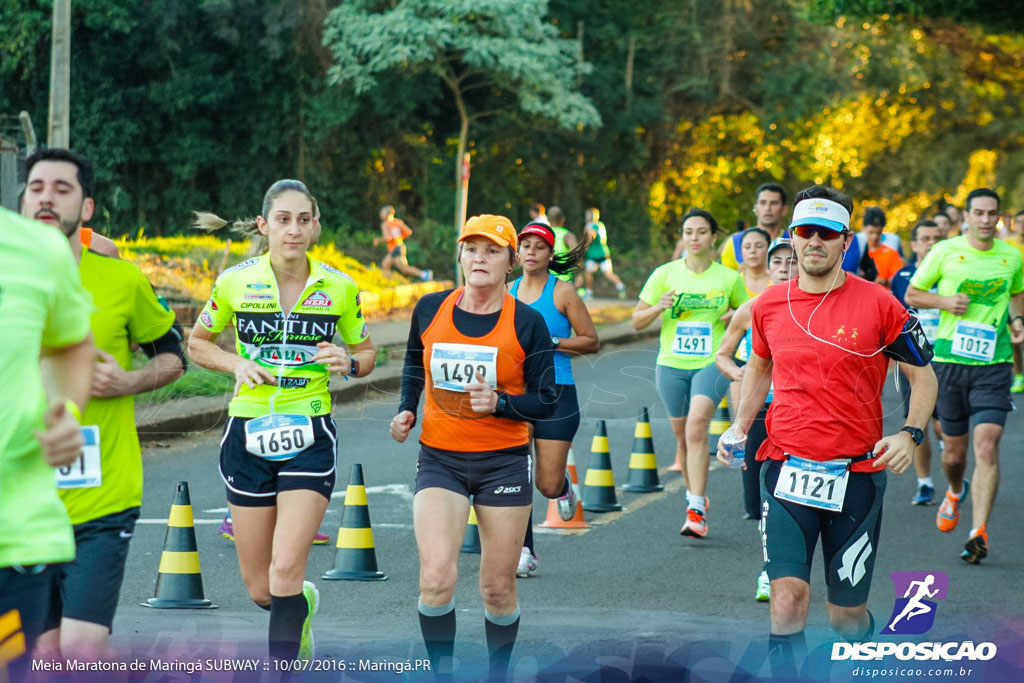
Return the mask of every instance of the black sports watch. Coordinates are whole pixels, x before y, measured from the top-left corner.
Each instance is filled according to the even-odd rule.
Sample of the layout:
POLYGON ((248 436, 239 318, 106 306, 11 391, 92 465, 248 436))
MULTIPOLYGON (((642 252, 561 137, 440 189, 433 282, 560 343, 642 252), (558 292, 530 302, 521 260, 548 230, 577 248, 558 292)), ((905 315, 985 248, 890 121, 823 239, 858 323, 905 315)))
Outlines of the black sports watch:
POLYGON ((924 441, 925 435, 924 431, 922 429, 910 426, 903 426, 900 431, 909 433, 916 445, 920 445, 924 441))
POLYGON ((494 414, 501 414, 506 410, 507 406, 507 399, 505 394, 498 393, 498 396, 495 407, 494 414))
POLYGON ((351 376, 356 376, 359 371, 359 364, 358 360, 354 358, 350 358, 350 369, 348 375, 351 376))
POLYGON ((558 348, 560 344, 560 338, 553 336, 551 338, 551 342, 554 348, 558 348))

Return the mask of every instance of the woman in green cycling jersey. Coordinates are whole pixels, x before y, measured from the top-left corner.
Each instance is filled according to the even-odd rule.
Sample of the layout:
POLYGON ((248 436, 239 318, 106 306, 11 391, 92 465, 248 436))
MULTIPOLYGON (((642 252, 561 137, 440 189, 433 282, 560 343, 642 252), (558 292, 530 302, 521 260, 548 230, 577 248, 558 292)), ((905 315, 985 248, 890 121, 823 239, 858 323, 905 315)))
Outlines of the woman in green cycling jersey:
MULTIPOLYGON (((316 233, 314 201, 305 185, 295 180, 280 180, 269 188, 254 226, 267 239, 269 251, 222 272, 189 340, 189 355, 198 365, 235 374, 235 392, 221 445, 220 472, 225 482, 242 578, 254 602, 270 612, 269 635, 270 655, 281 660, 313 658, 311 620, 320 599, 313 583, 304 580, 308 554, 333 490, 336 472, 337 428, 332 418, 328 381, 331 373, 347 376, 365 376, 374 368, 375 354, 360 308, 357 286, 350 277, 306 255, 316 233), (236 353, 220 349, 214 340, 231 323, 236 333, 236 353), (345 345, 333 343, 337 333, 345 345)), ((199 227, 221 228, 228 223, 207 213, 198 216, 199 227)), ((236 231, 250 226, 235 222, 236 231)))

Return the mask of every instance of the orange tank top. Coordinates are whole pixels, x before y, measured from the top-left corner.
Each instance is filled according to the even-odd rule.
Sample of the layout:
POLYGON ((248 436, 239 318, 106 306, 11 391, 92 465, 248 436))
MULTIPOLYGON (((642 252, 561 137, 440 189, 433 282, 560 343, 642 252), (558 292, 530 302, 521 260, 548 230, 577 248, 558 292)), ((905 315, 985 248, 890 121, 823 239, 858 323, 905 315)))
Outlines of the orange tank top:
POLYGON ((529 439, 527 422, 474 413, 470 405, 469 394, 460 388, 474 382, 477 372, 501 394, 525 394, 523 367, 526 355, 516 335, 514 317, 515 299, 506 292, 497 325, 484 337, 467 337, 457 330, 453 318, 455 305, 461 298, 464 288, 457 288, 443 301, 434 319, 422 334, 426 395, 421 434, 421 443, 437 449, 464 452, 481 452, 505 450, 525 446, 529 439))
POLYGON ((93 234, 93 229, 86 227, 80 227, 80 240, 82 245, 87 249, 91 246, 91 242, 93 234))

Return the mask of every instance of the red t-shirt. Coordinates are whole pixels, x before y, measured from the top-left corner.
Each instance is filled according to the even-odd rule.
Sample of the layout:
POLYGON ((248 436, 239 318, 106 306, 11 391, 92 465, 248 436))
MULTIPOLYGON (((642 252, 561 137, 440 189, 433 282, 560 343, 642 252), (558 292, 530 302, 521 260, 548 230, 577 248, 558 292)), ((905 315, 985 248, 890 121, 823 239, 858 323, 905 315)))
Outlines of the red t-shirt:
MULTIPOLYGON (((870 452, 882 435, 883 419, 881 396, 889 359, 882 351, 870 357, 858 356, 812 338, 805 330, 844 348, 868 355, 893 342, 909 318, 905 309, 887 290, 849 273, 845 283, 828 294, 825 302, 810 316, 826 294, 809 294, 799 289, 797 280, 768 287, 752 304, 752 349, 757 355, 773 361, 773 399, 767 415, 767 437, 758 452, 757 460, 783 460, 786 453, 818 461, 855 457, 870 452)), ((869 460, 853 464, 852 471, 874 471, 869 460)))

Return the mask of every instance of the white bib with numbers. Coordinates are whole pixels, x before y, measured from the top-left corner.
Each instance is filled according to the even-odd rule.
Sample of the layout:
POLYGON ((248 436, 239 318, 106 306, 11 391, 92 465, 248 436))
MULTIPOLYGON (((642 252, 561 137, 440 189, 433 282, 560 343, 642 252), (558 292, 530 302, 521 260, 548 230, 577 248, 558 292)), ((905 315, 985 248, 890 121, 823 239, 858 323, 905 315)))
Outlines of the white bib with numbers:
POLYGON ((80 428, 84 439, 82 454, 70 465, 55 469, 57 487, 61 489, 88 488, 99 487, 102 483, 102 476, 100 446, 100 435, 98 426, 84 426, 80 428))
POLYGON ((809 507, 838 512, 842 511, 849 476, 849 459, 819 462, 787 454, 787 459, 780 472, 774 491, 774 497, 809 507))
POLYGON ((245 424, 246 449, 249 453, 271 461, 286 461, 313 445, 315 439, 312 424, 312 418, 308 416, 287 414, 272 414, 251 419, 245 424))
POLYGON ((917 312, 917 317, 927 340, 933 345, 936 341, 938 330, 940 313, 939 309, 919 309, 917 312))
POLYGON ((434 387, 459 392, 467 392, 466 386, 477 382, 477 373, 481 375, 484 383, 496 389, 498 347, 451 343, 433 343, 430 360, 431 379, 434 387))
POLYGON ((712 354, 712 324, 707 322, 678 322, 672 348, 673 353, 683 355, 697 357, 706 357, 712 354))
POLYGON ((956 326, 952 340, 951 350, 954 355, 975 360, 992 361, 994 357, 997 336, 996 327, 967 321, 959 321, 956 326))

